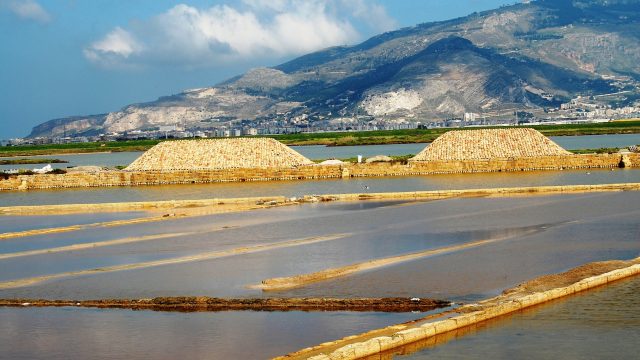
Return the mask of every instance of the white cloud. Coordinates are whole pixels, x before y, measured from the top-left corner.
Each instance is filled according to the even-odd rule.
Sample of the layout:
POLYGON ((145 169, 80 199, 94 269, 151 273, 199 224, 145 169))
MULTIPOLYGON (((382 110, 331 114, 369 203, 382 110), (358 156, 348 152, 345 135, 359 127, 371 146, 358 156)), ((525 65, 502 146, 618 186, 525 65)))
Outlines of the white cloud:
POLYGON ((387 31, 395 29, 398 25, 397 21, 389 16, 383 6, 379 4, 368 2, 365 0, 341 0, 344 6, 348 7, 352 12, 354 16, 369 23, 372 27, 379 31, 387 31))
POLYGON ((192 67, 212 66, 233 61, 254 59, 258 57, 271 58, 302 54, 331 46, 353 43, 361 39, 354 22, 367 23, 376 30, 388 30, 396 24, 386 13, 383 7, 360 0, 243 0, 242 4, 234 6, 218 5, 203 9, 181 4, 147 20, 134 21, 126 30, 118 27, 99 40, 84 49, 85 57, 94 63, 111 66, 128 65, 174 64, 192 67))
POLYGON ((33 0, 6 0, 0 2, 1 5, 19 17, 26 20, 31 20, 36 21, 42 23, 47 23, 53 20, 51 16, 40 4, 33 0))
POLYGON ((130 56, 141 52, 143 48, 134 38, 130 33, 120 27, 116 27, 102 39, 93 43, 84 50, 85 57, 94 62, 109 66, 117 66, 123 59, 125 60, 130 57, 130 56))

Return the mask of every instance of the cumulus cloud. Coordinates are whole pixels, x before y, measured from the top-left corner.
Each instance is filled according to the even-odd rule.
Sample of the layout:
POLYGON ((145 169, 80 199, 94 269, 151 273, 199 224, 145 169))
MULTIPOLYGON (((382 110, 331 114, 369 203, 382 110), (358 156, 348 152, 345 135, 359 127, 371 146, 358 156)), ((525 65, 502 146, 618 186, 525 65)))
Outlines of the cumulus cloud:
POLYGON ((47 23, 51 21, 52 17, 40 4, 33 0, 6 0, 4 1, 0 1, 0 4, 14 14, 23 19, 26 20, 36 21, 42 23, 47 23))
POLYGON ((233 61, 253 59, 257 57, 277 57, 302 54, 331 46, 353 43, 361 37, 354 22, 367 23, 377 31, 393 28, 395 24, 382 6, 361 0, 243 0, 242 4, 234 6, 218 5, 203 9, 181 4, 149 19, 134 21, 125 29, 118 27, 84 49, 84 54, 87 59, 97 64, 110 66, 162 64, 175 64, 193 67, 210 66, 233 61))
POLYGON ((116 27, 102 39, 93 43, 83 51, 86 58, 94 62, 109 66, 116 66, 121 63, 121 60, 126 60, 132 55, 140 53, 143 49, 130 33, 120 27, 116 27))

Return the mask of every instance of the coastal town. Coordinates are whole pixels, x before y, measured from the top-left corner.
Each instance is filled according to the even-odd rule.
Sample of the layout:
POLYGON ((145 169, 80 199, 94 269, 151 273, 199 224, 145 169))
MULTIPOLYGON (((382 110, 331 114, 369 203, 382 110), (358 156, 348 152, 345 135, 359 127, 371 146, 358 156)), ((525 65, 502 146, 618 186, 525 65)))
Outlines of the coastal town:
POLYGON ((197 126, 188 126, 180 121, 150 129, 90 135, 80 135, 64 131, 61 136, 43 137, 29 137, 0 140, 0 146, 38 145, 131 140, 150 140, 200 138, 212 138, 309 133, 342 132, 359 132, 389 130, 454 128, 490 126, 547 125, 602 123, 615 120, 640 118, 640 101, 631 106, 615 107, 602 99, 615 96, 624 96, 627 92, 587 97, 580 96, 556 108, 546 109, 545 113, 536 115, 526 111, 515 111, 503 113, 480 113, 466 112, 448 119, 429 121, 421 121, 412 117, 402 118, 375 117, 369 115, 333 116, 330 112, 326 114, 305 114, 294 116, 290 114, 281 114, 268 119, 223 121, 212 119, 205 124, 197 126))

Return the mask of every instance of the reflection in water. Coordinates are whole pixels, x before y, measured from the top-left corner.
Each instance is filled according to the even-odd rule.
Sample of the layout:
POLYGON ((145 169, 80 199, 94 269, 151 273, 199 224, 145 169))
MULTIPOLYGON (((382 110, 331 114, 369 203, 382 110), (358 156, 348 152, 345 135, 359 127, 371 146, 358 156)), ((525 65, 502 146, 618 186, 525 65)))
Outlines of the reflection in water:
POLYGON ((146 213, 140 212, 108 212, 106 213, 94 213, 67 215, 35 216, 24 216, 0 215, 0 233, 18 232, 23 231, 38 229, 60 227, 108 222, 112 221, 132 219, 146 216, 146 213))
MULTIPOLYGON (((586 262, 608 259, 637 257, 640 251, 640 213, 636 205, 640 200, 640 192, 604 193, 507 198, 468 198, 386 206, 372 206, 364 209, 344 208, 345 203, 322 203, 253 212, 207 216, 117 228, 120 235, 137 236, 160 232, 198 231, 228 223, 239 225, 212 233, 117 245, 71 252, 46 254, 3 260, 1 278, 8 280, 121 264, 133 264, 152 259, 170 259, 194 255, 194 261, 123 271, 97 273, 89 276, 69 277, 26 287, 0 290, 0 297, 49 298, 133 298, 194 295, 235 297, 254 296, 273 296, 247 287, 268 278, 291 276, 378 259, 494 238, 508 237, 502 241, 400 263, 277 293, 284 297, 351 297, 422 297, 461 300, 465 301, 488 296, 528 279, 550 272, 559 272, 586 262), (207 252, 249 247, 334 234, 351 234, 340 239, 269 249, 261 252, 204 260, 196 256, 207 252), (256 222, 241 223, 249 219, 256 222)), ((77 243, 86 242, 91 236, 105 240, 113 238, 112 229, 103 231, 70 233, 55 240, 56 245, 71 237, 77 243)), ((20 239, 26 246, 39 245, 44 237, 20 239)))
POLYGON ((265 359, 295 351, 301 348, 369 330, 419 318, 426 314, 398 313, 361 313, 339 312, 316 313, 294 312, 281 313, 257 312, 185 313, 167 313, 151 311, 109 310, 70 308, 0 308, 2 323, 0 327, 0 358, 7 359, 170 359, 265 359))
POLYGON ((499 173, 457 174, 446 174, 419 176, 341 179, 307 180, 237 183, 227 183, 126 187, 63 189, 36 190, 25 192, 0 192, 0 206, 81 203, 121 202, 138 201, 155 201, 160 200, 247 197, 274 196, 280 195, 289 197, 313 194, 387 192, 417 191, 455 189, 561 185, 603 184, 640 182, 640 169, 624 169, 545 171, 499 173))
POLYGON ((401 359, 523 359, 626 359, 637 358, 640 339, 640 299, 637 295, 640 291, 640 278, 636 277, 612 284, 606 287, 590 291, 519 312, 421 342, 384 354, 381 358, 390 359, 395 355, 401 359))

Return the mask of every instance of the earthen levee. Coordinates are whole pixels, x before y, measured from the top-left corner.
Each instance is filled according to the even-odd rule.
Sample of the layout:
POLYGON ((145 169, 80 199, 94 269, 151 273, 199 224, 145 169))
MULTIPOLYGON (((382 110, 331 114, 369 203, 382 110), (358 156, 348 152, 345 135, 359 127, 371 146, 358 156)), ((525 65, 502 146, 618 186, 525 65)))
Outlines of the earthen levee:
POLYGON ((421 175, 455 173, 494 172, 502 172, 591 168, 640 167, 640 154, 631 154, 616 154, 549 156, 530 158, 513 158, 478 160, 432 161, 420 161, 407 164, 395 163, 348 164, 329 166, 314 165, 284 168, 265 168, 179 171, 160 172, 144 171, 72 172, 65 174, 21 175, 0 181, 0 190, 17 190, 90 187, 209 183, 226 182, 263 181, 337 178, 421 175))

